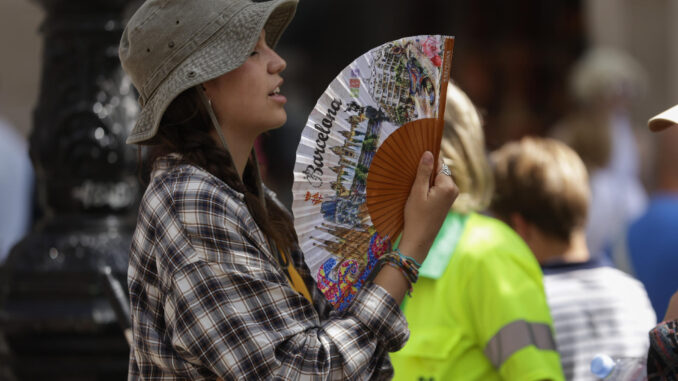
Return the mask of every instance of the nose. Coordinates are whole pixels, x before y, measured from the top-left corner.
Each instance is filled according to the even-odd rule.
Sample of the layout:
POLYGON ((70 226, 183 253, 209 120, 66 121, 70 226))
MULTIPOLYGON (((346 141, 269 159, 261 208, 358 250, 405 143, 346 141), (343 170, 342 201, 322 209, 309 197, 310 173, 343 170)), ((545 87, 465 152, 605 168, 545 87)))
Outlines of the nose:
POLYGON ((268 67, 268 71, 272 74, 277 74, 285 70, 287 64, 285 60, 276 53, 275 51, 271 50, 272 54, 271 59, 269 62, 268 67))

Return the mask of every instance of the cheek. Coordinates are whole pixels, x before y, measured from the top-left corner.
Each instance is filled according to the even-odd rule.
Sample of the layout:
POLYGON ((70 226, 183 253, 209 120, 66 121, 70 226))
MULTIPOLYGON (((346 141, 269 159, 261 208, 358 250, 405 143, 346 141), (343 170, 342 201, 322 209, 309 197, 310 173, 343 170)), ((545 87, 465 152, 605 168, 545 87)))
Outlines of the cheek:
POLYGON ((230 82, 222 87, 220 107, 222 112, 227 115, 233 116, 246 114, 251 111, 254 104, 255 94, 251 86, 246 81, 230 82))

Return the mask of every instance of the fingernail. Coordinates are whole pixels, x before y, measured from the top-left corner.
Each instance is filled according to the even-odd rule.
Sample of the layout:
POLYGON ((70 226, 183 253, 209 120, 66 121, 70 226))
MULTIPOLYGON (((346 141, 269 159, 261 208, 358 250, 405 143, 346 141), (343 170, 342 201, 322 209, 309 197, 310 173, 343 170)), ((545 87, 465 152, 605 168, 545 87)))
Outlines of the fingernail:
POLYGON ((433 162, 433 154, 429 151, 425 151, 425 152, 422 157, 422 163, 427 164, 432 164, 433 162))

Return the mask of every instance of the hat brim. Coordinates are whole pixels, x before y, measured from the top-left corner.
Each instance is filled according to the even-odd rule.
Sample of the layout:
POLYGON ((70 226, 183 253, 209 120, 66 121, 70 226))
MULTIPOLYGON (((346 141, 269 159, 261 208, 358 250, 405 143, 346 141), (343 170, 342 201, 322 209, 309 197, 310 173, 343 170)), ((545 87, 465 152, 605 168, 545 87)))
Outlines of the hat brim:
POLYGON ((663 130, 675 124, 678 124, 678 104, 672 107, 653 117, 648 120, 648 126, 652 132, 657 132, 663 130))
POLYGON ((269 2, 252 3, 233 16, 225 25, 190 56, 175 68, 161 84, 140 110, 137 120, 126 141, 127 144, 147 144, 157 133, 162 116, 169 105, 179 94, 186 90, 231 71, 242 65, 256 45, 262 30, 266 30, 266 39, 269 46, 274 47, 294 16, 298 0, 274 0, 269 2))

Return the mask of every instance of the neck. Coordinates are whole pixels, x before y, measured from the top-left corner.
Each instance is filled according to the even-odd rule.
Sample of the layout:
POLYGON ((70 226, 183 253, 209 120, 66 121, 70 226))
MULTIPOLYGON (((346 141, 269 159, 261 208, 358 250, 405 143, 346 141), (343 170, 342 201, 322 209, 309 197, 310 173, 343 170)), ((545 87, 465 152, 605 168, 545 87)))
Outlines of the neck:
POLYGON ((554 237, 541 234, 533 239, 529 246, 540 264, 544 264, 555 261, 570 263, 586 262, 591 258, 586 243, 586 237, 584 229, 579 229, 572 233, 569 241, 564 241, 554 237))
MULTIPOLYGON (((230 154, 239 177, 242 179, 243 174, 254 144, 255 137, 248 137, 236 134, 222 127, 221 130, 225 138, 227 147, 225 147, 230 154)), ((220 147, 222 145, 221 139, 216 131, 212 131, 210 134, 220 147)))

